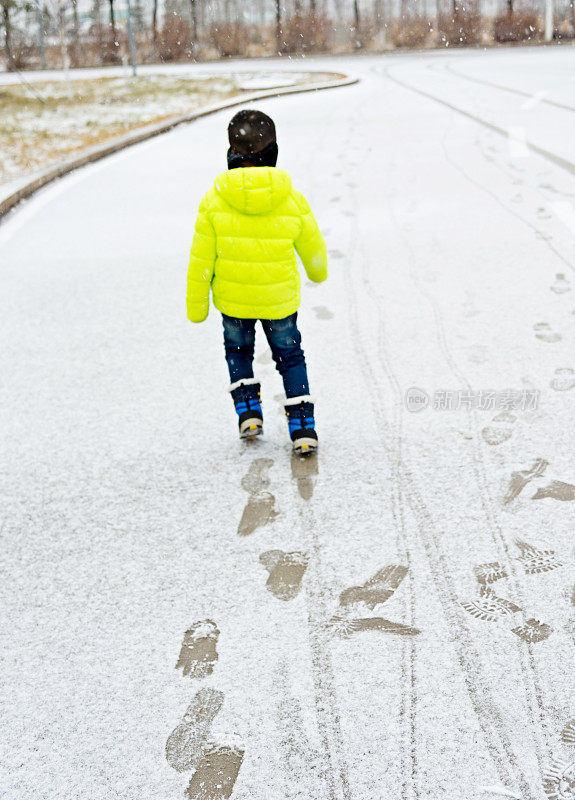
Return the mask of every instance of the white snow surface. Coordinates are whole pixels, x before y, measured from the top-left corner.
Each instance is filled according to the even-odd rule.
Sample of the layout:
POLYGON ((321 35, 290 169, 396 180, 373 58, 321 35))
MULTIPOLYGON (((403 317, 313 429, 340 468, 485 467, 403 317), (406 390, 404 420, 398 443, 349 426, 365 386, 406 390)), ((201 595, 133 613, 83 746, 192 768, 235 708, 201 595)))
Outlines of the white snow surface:
POLYGON ((553 204, 575 204, 575 112, 542 101, 574 105, 575 49, 563 47, 386 58, 314 59, 314 66, 360 74, 360 85, 260 102, 277 123, 281 163, 310 201, 328 243, 331 277, 321 286, 304 281, 300 320, 321 439, 317 476, 293 478, 279 380, 259 334, 257 371, 263 382, 266 437, 250 446, 237 440, 217 311, 198 327, 186 322, 184 301, 187 258, 198 202, 225 163, 227 112, 215 114, 90 166, 43 190, 0 224, 0 484, 2 584, 0 797, 10 800, 165 800, 183 797, 191 775, 170 769, 164 747, 200 687, 224 692, 224 704, 211 725, 209 741, 246 748, 232 796, 237 800, 483 800, 497 793, 529 800, 573 800, 574 748, 560 738, 574 712, 573 500, 533 496, 575 481, 575 263, 574 232, 553 204), (393 563, 409 570, 386 603, 353 603, 354 618, 383 618, 421 631, 410 637, 375 628, 336 638, 327 623, 340 609, 339 594, 393 563), (402 398, 412 386, 425 391, 539 390, 539 408, 514 411, 407 409, 402 398), (212 673, 198 679, 175 668, 186 629, 206 619, 220 630, 212 673), (284 601, 266 588, 268 574, 258 557, 271 550, 310 556, 299 594, 284 601), (277 516, 247 537, 236 534, 242 511, 257 495, 274 497, 277 516), (514 611, 481 594, 473 569, 495 561, 506 576, 489 585, 514 611), (531 470, 538 458, 548 463, 506 504, 512 473, 531 470), (529 619, 545 626, 541 641, 525 642, 518 634, 529 619), (506 131, 525 130, 526 153, 512 153, 506 131), (544 97, 531 104, 524 95, 473 82, 469 76, 544 97), (242 480, 256 459, 262 459, 262 481, 242 480))

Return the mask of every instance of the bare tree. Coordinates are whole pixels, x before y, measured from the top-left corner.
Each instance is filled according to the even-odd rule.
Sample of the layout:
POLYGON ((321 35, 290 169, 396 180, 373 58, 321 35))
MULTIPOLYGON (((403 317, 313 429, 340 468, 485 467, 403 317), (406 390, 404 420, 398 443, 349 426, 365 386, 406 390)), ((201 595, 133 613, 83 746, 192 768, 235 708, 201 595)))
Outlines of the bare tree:
POLYGON ((16 7, 16 3, 15 0, 1 0, 0 4, 2 9, 2 24, 4 29, 5 41, 5 51, 7 68, 10 72, 16 68, 12 45, 12 21, 11 16, 16 7))
POLYGON ((191 15, 192 27, 192 46, 193 48, 197 46, 198 34, 198 17, 197 0, 190 0, 191 15))
POLYGON ((73 32, 72 55, 73 66, 78 66, 79 60, 79 27, 78 4, 78 0, 71 0, 73 15, 73 32))
POLYGON ((158 37, 157 27, 158 7, 158 0, 153 0, 152 21, 152 38, 155 45, 158 37))
POLYGON ((361 28, 361 23, 359 5, 359 0, 354 0, 353 6, 354 18, 354 24, 355 46, 358 49, 362 47, 361 28))
POLYGON ((282 34, 281 25, 282 21, 281 6, 281 0, 275 0, 276 20, 276 43, 278 51, 282 50, 281 49, 282 43, 282 34))
POLYGON ((117 31, 116 26, 115 15, 114 0, 109 0, 109 22, 114 41, 116 40, 117 36, 117 31))

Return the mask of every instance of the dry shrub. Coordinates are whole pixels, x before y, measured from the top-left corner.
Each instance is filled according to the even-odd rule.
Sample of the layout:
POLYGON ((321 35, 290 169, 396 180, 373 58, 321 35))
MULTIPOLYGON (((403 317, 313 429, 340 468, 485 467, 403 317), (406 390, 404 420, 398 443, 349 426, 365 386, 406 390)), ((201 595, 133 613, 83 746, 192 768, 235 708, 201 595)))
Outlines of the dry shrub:
POLYGON ((396 48, 420 48, 425 46, 429 38, 432 27, 432 23, 424 17, 410 16, 393 22, 389 29, 389 39, 396 48))
POLYGON ((122 63, 123 39, 122 34, 117 30, 115 36, 111 31, 103 43, 101 51, 101 63, 105 65, 118 65, 122 63))
POLYGON ((562 40, 568 40, 575 39, 575 18, 568 18, 560 22, 555 33, 555 38, 562 40))
POLYGON ((282 24, 281 33, 282 40, 281 45, 281 51, 285 53, 293 53, 327 51, 331 43, 331 38, 333 30, 333 25, 327 16, 322 14, 299 13, 285 19, 282 24))
POLYGON ((13 58, 12 65, 12 69, 21 70, 31 66, 31 63, 34 59, 34 48, 29 45, 27 45, 18 37, 12 42, 12 52, 13 58))
POLYGON ((246 24, 240 20, 234 20, 234 21, 218 23, 211 26, 209 34, 210 41, 221 57, 233 57, 242 55, 246 52, 250 41, 250 33, 246 24))
POLYGON ((179 16, 171 13, 165 20, 158 38, 158 54, 161 61, 166 62, 177 60, 191 56, 191 28, 189 24, 179 16))
POLYGON ((439 40, 441 44, 452 46, 460 46, 476 44, 481 40, 481 16, 478 10, 474 7, 466 8, 458 7, 455 13, 443 13, 438 16, 438 24, 439 40))
POLYGON ((498 43, 527 41, 540 38, 542 34, 542 28, 540 18, 533 10, 518 10, 511 14, 506 14, 496 18, 494 26, 494 38, 498 43))

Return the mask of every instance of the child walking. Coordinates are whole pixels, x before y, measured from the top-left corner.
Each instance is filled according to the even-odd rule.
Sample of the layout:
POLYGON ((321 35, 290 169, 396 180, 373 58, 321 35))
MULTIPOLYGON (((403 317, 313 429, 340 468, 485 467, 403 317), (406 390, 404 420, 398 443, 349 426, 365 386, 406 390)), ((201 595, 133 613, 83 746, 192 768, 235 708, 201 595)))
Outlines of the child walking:
POLYGON ((300 283, 295 254, 299 255, 310 280, 320 283, 327 278, 326 246, 307 201, 292 185, 289 173, 276 168, 278 149, 274 121, 263 112, 245 109, 234 116, 229 125, 228 171, 217 177, 213 186, 202 199, 195 227, 187 280, 187 315, 191 322, 203 322, 208 315, 210 287, 215 307, 222 313, 225 353, 231 384, 229 389, 238 415, 240 438, 250 438, 264 433, 259 381, 254 378, 253 365, 256 321, 260 321, 285 388, 285 410, 294 451, 302 454, 314 451, 318 444, 314 415, 314 402, 310 394, 306 364, 297 323, 297 311, 300 304, 300 283))

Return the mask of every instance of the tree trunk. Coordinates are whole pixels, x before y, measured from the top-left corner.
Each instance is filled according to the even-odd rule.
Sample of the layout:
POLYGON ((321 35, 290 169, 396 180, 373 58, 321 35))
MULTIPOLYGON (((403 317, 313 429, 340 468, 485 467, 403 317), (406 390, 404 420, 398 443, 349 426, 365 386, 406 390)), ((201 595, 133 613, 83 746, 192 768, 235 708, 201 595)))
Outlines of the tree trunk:
POLYGON ((12 72, 15 68, 15 66, 12 48, 12 31, 10 15, 10 7, 6 4, 2 6, 3 16, 3 23, 5 31, 5 49, 7 65, 7 70, 12 72))
POLYGON ((281 0, 275 0, 276 14, 276 43, 277 51, 280 52, 282 48, 282 42, 281 19, 281 0))
POLYGON ((197 44, 198 34, 198 25, 197 4, 197 0, 190 0, 191 13, 192 31, 192 40, 193 48, 195 48, 197 44))
POLYGON ((65 19, 64 7, 60 6, 57 17, 58 17, 58 27, 59 39, 63 71, 64 71, 67 89, 67 97, 70 102, 72 99, 72 92, 69 68, 70 70, 70 62, 66 40, 65 19))
POLYGON ((310 0, 310 14, 315 17, 317 10, 317 4, 316 0, 310 0))
POLYGON ((116 39, 116 26, 115 17, 114 4, 114 0, 109 0, 110 25, 111 30, 113 34, 114 42, 116 39))
POLYGON ((73 32, 72 55, 72 63, 74 67, 77 67, 79 63, 79 27, 78 4, 78 0, 71 0, 73 13, 73 32))
POLYGON ((507 0, 507 12, 509 16, 512 16, 514 11, 514 5, 513 0, 507 0))
POLYGON ((154 44, 156 44, 158 36, 157 33, 157 22, 158 4, 158 0, 153 0, 152 23, 152 39, 154 44))
POLYGON ((354 0, 354 24, 355 46, 357 49, 361 49, 362 45, 360 26, 361 21, 360 18, 359 4, 359 0, 354 0))

